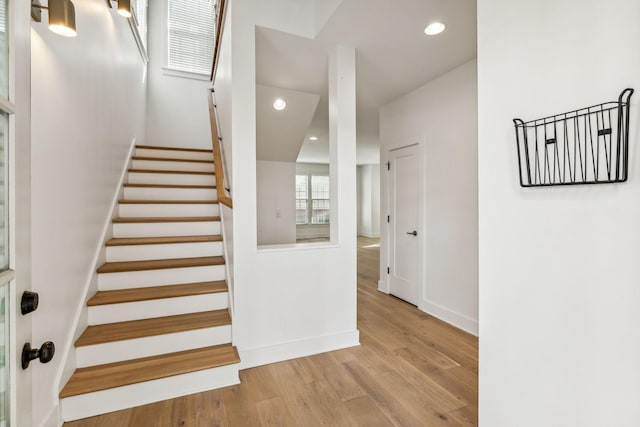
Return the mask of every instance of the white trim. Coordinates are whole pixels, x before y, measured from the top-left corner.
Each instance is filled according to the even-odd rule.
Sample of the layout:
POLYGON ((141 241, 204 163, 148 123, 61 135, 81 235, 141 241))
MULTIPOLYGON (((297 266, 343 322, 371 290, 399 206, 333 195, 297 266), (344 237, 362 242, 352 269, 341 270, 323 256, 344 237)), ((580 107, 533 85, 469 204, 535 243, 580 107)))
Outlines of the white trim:
POLYGON ((479 334, 479 323, 477 319, 473 319, 467 316, 440 305, 428 300, 423 300, 419 308, 420 310, 460 329, 477 337, 479 334))
MULTIPOLYGON (((132 17, 128 19, 129 24, 133 34, 134 40, 135 40, 142 58, 145 64, 149 63, 149 59, 145 43, 143 42, 140 34, 137 27, 135 20, 132 15, 132 17)), ((147 21, 149 20, 147 16, 147 21)), ((148 21, 147 25, 148 26, 148 21)))
POLYGON ((1 97, 0 98, 0 111, 4 112, 10 115, 15 113, 15 105, 11 102, 1 97))
POLYGON ((386 294, 389 294, 388 283, 388 281, 380 280, 378 282, 378 291, 382 292, 386 294))
POLYGON ((169 66, 165 65, 161 67, 163 75, 191 79, 205 81, 209 81, 209 75, 203 74, 187 71, 180 70, 168 67, 169 66))
POLYGON ((14 270, 10 269, 8 269, 0 273, 0 285, 10 282, 15 278, 15 274, 14 270))
POLYGON ((329 249, 341 248, 341 245, 339 244, 332 243, 329 241, 324 241, 320 242, 312 242, 290 243, 283 244, 265 245, 257 245, 257 253, 276 252, 298 251, 301 250, 329 249))
POLYGON ((317 354, 352 347, 359 346, 359 332, 357 329, 352 331, 348 331, 285 342, 277 344, 263 346, 247 349, 239 350, 241 362, 240 367, 241 370, 268 364, 317 354))
POLYGON ((379 238, 380 236, 380 234, 378 233, 369 233, 361 232, 357 234, 359 235, 358 236, 369 238, 379 238))
MULTIPOLYGON (((228 260, 229 260, 228 239, 225 225, 223 208, 230 209, 224 205, 219 205, 220 228, 223 241, 222 242, 223 255, 225 262, 224 264, 225 268, 225 281, 227 285, 227 289, 228 307, 233 324, 233 319, 235 311, 235 305, 233 283, 233 277, 231 274, 231 266, 228 260)), ((232 330, 232 343, 233 341, 233 328, 232 330)))

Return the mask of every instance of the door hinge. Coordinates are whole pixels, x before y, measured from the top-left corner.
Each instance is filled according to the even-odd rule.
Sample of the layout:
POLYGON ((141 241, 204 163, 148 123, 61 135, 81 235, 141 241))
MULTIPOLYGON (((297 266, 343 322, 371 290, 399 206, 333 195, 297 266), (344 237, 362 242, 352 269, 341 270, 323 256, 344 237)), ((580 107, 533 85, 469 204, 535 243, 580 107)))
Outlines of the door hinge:
POLYGON ((390 162, 389 160, 386 164, 387 165, 387 169, 389 172, 390 168, 390 162))
POLYGON ((390 215, 388 215, 387 218, 387 222, 390 223, 390 215))
POLYGON ((390 267, 387 267, 387 274, 390 274, 390 267))

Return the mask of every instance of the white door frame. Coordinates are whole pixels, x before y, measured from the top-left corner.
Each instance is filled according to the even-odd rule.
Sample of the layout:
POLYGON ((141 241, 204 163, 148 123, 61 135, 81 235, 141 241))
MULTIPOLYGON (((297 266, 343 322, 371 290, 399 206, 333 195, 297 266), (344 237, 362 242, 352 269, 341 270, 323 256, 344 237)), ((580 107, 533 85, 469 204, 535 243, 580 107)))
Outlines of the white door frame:
POLYGON ((390 280, 388 271, 391 249, 392 228, 388 219, 391 211, 390 188, 390 176, 388 166, 391 152, 411 146, 418 145, 418 193, 419 197, 418 204, 418 261, 418 268, 417 277, 419 289, 418 308, 424 311, 425 291, 425 275, 426 269, 424 259, 424 250, 426 238, 425 232, 426 228, 425 207, 425 178, 424 137, 416 137, 407 139, 386 147, 382 153, 381 164, 381 173, 385 177, 381 177, 381 184, 384 183, 384 188, 381 188, 381 225, 380 280, 378 286, 379 291, 390 294, 390 280))
POLYGON ((9 0, 10 42, 10 98, 15 106, 15 110, 10 119, 9 160, 10 178, 10 268, 15 269, 15 280, 11 288, 12 305, 10 309, 11 335, 11 384, 10 421, 12 426, 24 427, 33 426, 32 409, 32 368, 23 371, 20 364, 20 357, 23 345, 28 341, 37 346, 41 343, 32 343, 31 325, 33 314, 23 316, 19 311, 19 303, 23 290, 31 288, 31 118, 31 11, 30 2, 19 0, 9 0))

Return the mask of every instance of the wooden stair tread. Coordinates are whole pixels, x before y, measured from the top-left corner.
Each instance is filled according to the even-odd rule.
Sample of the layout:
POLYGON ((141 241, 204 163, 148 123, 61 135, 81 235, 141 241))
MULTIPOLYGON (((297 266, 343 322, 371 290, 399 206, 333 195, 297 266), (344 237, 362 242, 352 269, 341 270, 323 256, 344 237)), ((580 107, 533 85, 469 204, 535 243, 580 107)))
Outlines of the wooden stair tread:
POLYGON ((183 222, 215 222, 220 221, 220 216, 205 216, 203 217, 122 217, 114 218, 112 222, 115 223, 148 223, 183 222))
POLYGON ((231 325, 231 319, 227 309, 201 312, 170 316, 89 326, 75 342, 75 346, 79 347, 127 340, 207 328, 227 325, 231 325))
POLYGON ((77 369, 60 393, 61 398, 69 397, 162 378, 238 363, 240 360, 236 348, 229 344, 202 348, 126 361, 77 369))
POLYGON ((117 238, 113 238, 106 242, 106 246, 125 246, 138 245, 161 244, 188 243, 217 242, 222 241, 222 235, 200 235, 198 236, 178 236, 156 237, 117 238))
POLYGON ((166 188, 189 189, 214 189, 217 187, 214 185, 185 185, 163 184, 131 184, 125 183, 123 186, 126 188, 166 188))
POLYGON ((165 170, 143 169, 136 168, 128 169, 128 172, 139 173, 143 173, 166 174, 182 174, 205 175, 215 175, 215 172, 211 171, 212 172, 200 171, 187 171, 165 170))
POLYGON ((169 259, 134 261, 112 262, 104 263, 101 267, 97 269, 97 273, 110 273, 153 270, 161 269, 184 268, 219 265, 224 265, 224 258, 221 256, 211 256, 209 257, 177 258, 169 259))
POLYGON ((209 163, 213 164, 213 159, 209 160, 197 159, 189 159, 175 158, 157 157, 137 156, 133 156, 131 160, 138 161, 136 160, 149 161, 166 161, 177 162, 200 163, 209 163))
POLYGON ((155 146, 143 145, 136 145, 136 148, 143 149, 159 150, 180 151, 193 152, 212 153, 212 149, 199 149, 193 148, 171 147, 155 146))
POLYGON ((131 288, 118 290, 104 291, 98 291, 87 303, 88 306, 96 306, 143 301, 161 299, 210 294, 215 293, 227 292, 228 289, 225 281, 211 281, 209 282, 202 282, 137 288, 131 288))
POLYGON ((121 204, 219 204, 218 200, 165 200, 143 199, 123 199, 118 201, 121 204))

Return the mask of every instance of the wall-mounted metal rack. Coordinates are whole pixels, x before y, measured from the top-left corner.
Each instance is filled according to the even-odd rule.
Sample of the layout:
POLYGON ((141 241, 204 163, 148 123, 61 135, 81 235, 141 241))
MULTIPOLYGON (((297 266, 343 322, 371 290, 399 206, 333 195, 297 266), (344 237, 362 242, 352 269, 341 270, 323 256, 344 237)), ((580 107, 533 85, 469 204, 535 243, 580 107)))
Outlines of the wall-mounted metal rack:
POLYGON ((520 186, 525 187, 538 187, 562 185, 597 184, 623 182, 627 180, 628 165, 630 99, 634 89, 626 88, 620 95, 617 102, 608 102, 581 109, 526 122, 520 119, 514 119, 520 176, 520 186))

